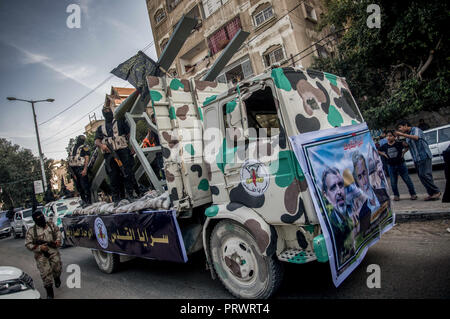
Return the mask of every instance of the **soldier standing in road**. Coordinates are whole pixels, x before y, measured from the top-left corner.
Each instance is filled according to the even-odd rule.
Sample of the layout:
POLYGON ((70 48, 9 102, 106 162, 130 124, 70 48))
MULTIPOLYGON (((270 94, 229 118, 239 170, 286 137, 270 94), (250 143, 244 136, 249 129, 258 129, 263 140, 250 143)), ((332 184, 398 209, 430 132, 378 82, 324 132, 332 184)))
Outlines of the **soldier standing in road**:
POLYGON ((132 168, 133 166, 132 160, 133 160, 128 144, 130 129, 126 122, 122 119, 116 120, 113 118, 113 114, 110 107, 106 107, 101 111, 105 119, 105 123, 97 129, 95 137, 95 143, 100 149, 104 155, 106 172, 110 178, 112 191, 112 199, 116 205, 123 197, 120 190, 124 185, 126 193, 125 197, 132 198, 134 185, 132 168))
POLYGON ((46 222, 45 218, 41 210, 36 210, 32 215, 35 225, 27 230, 25 244, 26 248, 35 253, 34 254, 35 260, 47 293, 47 299, 54 299, 53 284, 54 281, 56 289, 60 287, 61 283, 60 277, 62 269, 62 264, 58 248, 61 246, 61 233, 58 228, 51 222, 46 222))
POLYGON ((79 135, 76 139, 75 144, 71 150, 68 159, 68 165, 70 166, 70 170, 75 181, 76 187, 79 192, 83 202, 82 206, 86 206, 91 204, 91 199, 89 179, 88 180, 87 170, 89 162, 89 155, 90 157, 89 147, 85 143, 86 139, 84 135, 79 135))

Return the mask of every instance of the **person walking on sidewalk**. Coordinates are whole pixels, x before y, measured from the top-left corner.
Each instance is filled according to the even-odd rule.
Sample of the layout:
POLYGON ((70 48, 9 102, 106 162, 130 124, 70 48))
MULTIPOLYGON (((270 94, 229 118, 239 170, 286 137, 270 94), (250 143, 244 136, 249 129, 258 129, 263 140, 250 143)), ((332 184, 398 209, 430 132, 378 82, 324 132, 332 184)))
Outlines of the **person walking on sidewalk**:
POLYGON ((439 188, 435 185, 432 174, 432 154, 428 144, 424 137, 423 131, 417 127, 412 127, 410 123, 405 120, 400 120, 396 126, 398 130, 394 133, 398 136, 402 136, 406 138, 406 142, 408 143, 411 155, 418 173, 419 179, 426 189, 429 196, 425 198, 425 201, 434 200, 438 200, 441 195, 439 188))
POLYGON ((387 165, 388 170, 391 183, 391 187, 394 194, 394 200, 396 201, 400 200, 399 190, 397 184, 399 174, 407 186, 412 200, 416 200, 417 198, 416 192, 413 184, 410 178, 404 159, 404 155, 408 149, 408 147, 404 147, 403 143, 396 140, 395 134, 393 130, 388 130, 386 134, 387 142, 379 148, 379 154, 386 159, 387 165))

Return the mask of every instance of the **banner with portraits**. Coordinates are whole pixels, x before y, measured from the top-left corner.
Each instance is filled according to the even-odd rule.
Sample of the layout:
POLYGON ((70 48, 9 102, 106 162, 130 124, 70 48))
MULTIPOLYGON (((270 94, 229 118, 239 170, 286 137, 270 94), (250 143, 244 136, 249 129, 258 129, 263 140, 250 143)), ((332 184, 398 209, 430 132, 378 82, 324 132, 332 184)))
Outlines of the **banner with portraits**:
POLYGON ((302 134, 290 138, 297 158, 305 174, 319 219, 320 224, 325 238, 333 280, 336 287, 361 263, 369 247, 377 242, 383 233, 390 229, 394 225, 395 217, 391 207, 387 181, 385 177, 381 160, 366 124, 348 126, 302 134))

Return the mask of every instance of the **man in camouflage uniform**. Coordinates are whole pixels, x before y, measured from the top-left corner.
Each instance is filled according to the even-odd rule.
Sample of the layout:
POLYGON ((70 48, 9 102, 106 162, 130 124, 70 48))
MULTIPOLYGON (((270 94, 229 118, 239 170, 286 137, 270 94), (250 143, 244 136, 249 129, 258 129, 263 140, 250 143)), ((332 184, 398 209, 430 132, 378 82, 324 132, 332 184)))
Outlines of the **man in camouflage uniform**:
POLYGON ((35 253, 34 254, 35 260, 47 293, 47 299, 53 299, 54 295, 53 290, 53 282, 55 283, 55 287, 59 288, 61 284, 60 276, 62 269, 62 265, 60 255, 58 249, 61 245, 61 233, 58 228, 51 222, 46 222, 45 218, 41 210, 37 210, 32 215, 35 225, 27 230, 25 244, 26 248, 35 253))

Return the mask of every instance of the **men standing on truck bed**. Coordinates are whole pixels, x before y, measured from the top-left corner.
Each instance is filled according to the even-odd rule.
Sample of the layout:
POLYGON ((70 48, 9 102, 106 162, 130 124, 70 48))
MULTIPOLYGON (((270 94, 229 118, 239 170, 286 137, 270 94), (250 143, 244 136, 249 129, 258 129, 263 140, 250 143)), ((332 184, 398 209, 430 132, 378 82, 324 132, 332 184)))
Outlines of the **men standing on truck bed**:
POLYGON ((105 123, 97 129, 95 137, 95 143, 104 155, 106 172, 110 178, 112 191, 112 199, 116 206, 120 200, 125 198, 121 193, 121 189, 125 186, 125 197, 129 198, 133 197, 134 182, 133 178, 132 161, 133 159, 128 144, 130 129, 126 122, 122 119, 114 119, 112 111, 109 107, 104 107, 102 113, 105 119, 105 123))
POLYGON ((62 268, 61 258, 58 249, 61 245, 61 233, 58 227, 52 222, 46 222, 45 218, 41 210, 35 210, 32 215, 35 225, 29 228, 26 235, 25 244, 26 248, 33 252, 35 260, 47 293, 47 299, 54 299, 53 282, 54 282, 57 289, 62 284, 60 279, 62 268))
POLYGON ((77 190, 78 190, 83 201, 83 206, 91 205, 91 199, 89 179, 88 180, 87 170, 89 162, 90 153, 89 148, 85 143, 86 139, 84 135, 79 135, 76 139, 75 145, 73 147, 70 151, 68 159, 69 170, 75 182, 77 190))

